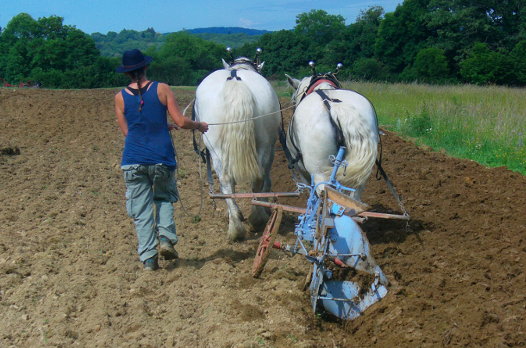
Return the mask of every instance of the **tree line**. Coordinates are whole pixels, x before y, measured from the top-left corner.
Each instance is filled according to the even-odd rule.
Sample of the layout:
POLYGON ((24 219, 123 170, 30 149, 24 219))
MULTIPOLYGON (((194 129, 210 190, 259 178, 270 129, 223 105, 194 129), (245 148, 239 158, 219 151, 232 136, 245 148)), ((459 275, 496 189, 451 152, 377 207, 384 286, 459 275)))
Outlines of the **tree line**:
MULTIPOLYGON (((354 79, 399 82, 498 84, 517 86, 526 86, 526 3, 522 0, 405 0, 395 11, 387 13, 380 7, 374 6, 363 11, 353 24, 346 25, 343 16, 329 14, 323 10, 315 10, 297 15, 294 29, 267 33, 235 50, 234 54, 253 57, 257 47, 263 48, 264 74, 271 79, 283 79, 284 73, 302 76, 309 74, 308 60, 315 61, 319 72, 334 71, 337 63, 343 63, 345 67, 339 74, 340 79, 354 79)), ((128 81, 121 75, 114 73, 114 68, 119 65, 122 52, 102 55, 95 43, 103 40, 120 39, 123 51, 127 41, 122 37, 130 37, 135 45, 154 58, 148 77, 175 85, 196 85, 210 72, 222 67, 221 58, 228 58, 223 45, 216 42, 204 40, 187 32, 160 34, 150 27, 144 32, 127 31, 105 35, 97 34, 88 35, 73 26, 63 25, 61 17, 54 16, 35 19, 23 13, 14 17, 0 32, 0 77, 12 83, 28 80, 40 81, 45 88, 91 88, 120 86, 128 81)))

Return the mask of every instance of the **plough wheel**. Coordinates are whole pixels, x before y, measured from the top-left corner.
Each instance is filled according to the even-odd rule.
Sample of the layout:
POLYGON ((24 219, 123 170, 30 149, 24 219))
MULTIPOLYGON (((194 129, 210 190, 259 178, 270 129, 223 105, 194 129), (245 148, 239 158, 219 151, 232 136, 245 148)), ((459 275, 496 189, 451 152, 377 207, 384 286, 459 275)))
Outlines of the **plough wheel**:
POLYGON ((256 278, 260 276, 267 261, 280 225, 281 223, 283 209, 277 207, 273 212, 268 221, 266 225, 257 250, 252 269, 252 275, 256 278))

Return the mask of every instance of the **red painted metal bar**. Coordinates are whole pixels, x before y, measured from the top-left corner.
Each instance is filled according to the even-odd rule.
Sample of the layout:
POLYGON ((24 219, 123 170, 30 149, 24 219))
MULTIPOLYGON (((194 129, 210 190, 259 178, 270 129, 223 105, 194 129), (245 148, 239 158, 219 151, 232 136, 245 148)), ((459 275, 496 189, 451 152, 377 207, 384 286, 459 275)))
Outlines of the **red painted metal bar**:
MULTIPOLYGON (((302 214, 306 212, 305 208, 298 207, 287 205, 280 204, 276 203, 266 202, 256 200, 252 200, 250 204, 263 206, 271 208, 276 208, 281 207, 285 211, 287 211, 302 214)), ((376 218, 393 219, 406 220, 410 220, 410 215, 402 215, 382 213, 365 211, 357 214, 358 217, 369 218, 376 218)))
POLYGON ((264 198, 287 197, 297 197, 301 194, 298 192, 264 192, 260 193, 240 193, 226 194, 212 193, 208 196, 213 199, 237 198, 264 198))

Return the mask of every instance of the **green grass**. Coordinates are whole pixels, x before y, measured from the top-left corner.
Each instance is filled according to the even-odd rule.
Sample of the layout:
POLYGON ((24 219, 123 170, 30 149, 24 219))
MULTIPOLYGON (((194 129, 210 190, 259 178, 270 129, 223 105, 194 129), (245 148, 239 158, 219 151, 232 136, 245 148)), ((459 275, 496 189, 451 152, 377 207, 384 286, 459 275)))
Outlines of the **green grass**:
MULTIPOLYGON (((361 93, 371 100, 376 109, 381 127, 388 129, 419 144, 424 144, 436 150, 442 150, 454 157, 471 159, 489 167, 498 167, 503 166, 526 176, 526 89, 511 88, 494 86, 482 87, 468 85, 450 86, 438 86, 411 84, 397 84, 354 82, 345 81, 342 87, 353 89, 361 93)), ((280 95, 287 96, 287 89, 280 84, 277 88, 280 95)))

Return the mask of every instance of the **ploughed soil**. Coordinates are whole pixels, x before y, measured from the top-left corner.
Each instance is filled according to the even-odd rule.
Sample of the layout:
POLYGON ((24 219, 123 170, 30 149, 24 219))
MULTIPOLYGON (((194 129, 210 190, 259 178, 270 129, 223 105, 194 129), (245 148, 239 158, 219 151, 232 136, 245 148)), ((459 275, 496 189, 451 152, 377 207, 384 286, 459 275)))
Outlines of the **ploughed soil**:
MULTIPOLYGON (((503 168, 487 169, 471 161, 455 159, 414 145, 389 132, 382 136, 384 167, 401 195, 412 218, 410 222, 371 218, 363 224, 376 259, 390 281, 388 296, 353 321, 340 321, 312 312, 308 294, 301 289, 311 266, 301 255, 292 256, 273 250, 260 280, 252 278, 251 269, 260 234, 250 232, 245 242, 229 243, 226 236, 227 216, 224 202, 209 199, 206 171, 193 151, 191 131, 173 131, 179 161, 178 182, 182 201, 176 204, 179 261, 161 261, 160 271, 144 272, 136 254, 136 237, 131 219, 126 214, 123 181, 119 166, 123 140, 113 116, 113 95, 117 90, 48 90, 28 89, 0 89, 0 330, 0 346, 35 347, 347 347, 526 346, 526 177, 503 168)), ((401 212, 384 181, 372 176, 363 200, 379 212, 401 212)), ((277 150, 272 173, 274 191, 296 190, 282 152, 277 150)), ((285 214, 277 240, 292 243, 296 215, 285 214)), ((182 109, 193 100, 193 91, 175 91, 182 109)), ((281 203, 306 206, 303 198, 278 199, 281 203)), ((247 212, 251 205, 245 201, 240 203, 247 212)), ((285 111, 285 120, 290 119, 291 111, 285 111)))

